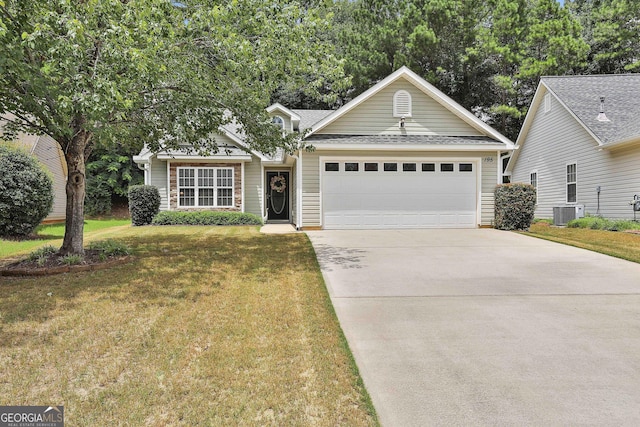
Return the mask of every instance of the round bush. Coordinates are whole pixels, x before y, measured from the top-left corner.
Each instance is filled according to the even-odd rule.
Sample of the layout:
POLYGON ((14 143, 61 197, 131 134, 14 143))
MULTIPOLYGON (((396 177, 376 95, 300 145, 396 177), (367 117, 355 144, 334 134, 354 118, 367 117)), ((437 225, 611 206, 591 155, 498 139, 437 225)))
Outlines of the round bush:
POLYGON ((0 235, 6 237, 20 238, 30 235, 44 218, 51 212, 54 196, 52 179, 35 157, 20 149, 3 143, 0 148, 0 235))
POLYGON ((149 185, 137 185, 129 187, 129 207, 133 226, 150 225, 154 217, 159 211, 160 203, 160 195, 157 187, 149 185))
POLYGON ((534 217, 536 200, 536 191, 534 187, 528 184, 515 183, 496 186, 495 193, 495 228, 503 230, 525 230, 529 228, 534 217))

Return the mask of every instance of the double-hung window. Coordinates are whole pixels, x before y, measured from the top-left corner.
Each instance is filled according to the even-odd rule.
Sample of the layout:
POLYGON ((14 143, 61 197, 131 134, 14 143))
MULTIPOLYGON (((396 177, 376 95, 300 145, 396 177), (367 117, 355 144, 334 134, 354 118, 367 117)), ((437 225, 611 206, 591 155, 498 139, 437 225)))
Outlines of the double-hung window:
POLYGON ((571 164, 567 164, 566 169, 566 199, 567 203, 577 203, 577 166, 576 162, 571 164))
POLYGON ((186 167, 177 169, 178 177, 178 207, 233 207, 233 168, 203 167, 186 167))

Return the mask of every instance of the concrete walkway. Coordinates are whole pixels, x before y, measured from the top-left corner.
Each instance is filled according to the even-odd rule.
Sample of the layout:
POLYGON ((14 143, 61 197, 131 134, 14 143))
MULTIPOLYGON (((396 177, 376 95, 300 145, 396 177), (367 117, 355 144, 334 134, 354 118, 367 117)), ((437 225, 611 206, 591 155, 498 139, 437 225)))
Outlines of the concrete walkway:
POLYGON ((640 265, 614 258, 513 233, 481 229, 475 230, 339 231, 308 232, 315 249, 338 317, 383 426, 486 425, 640 425, 640 265))
POLYGON ((264 234, 289 234, 298 232, 292 224, 277 224, 270 223, 272 224, 266 224, 260 228, 260 232, 264 234))

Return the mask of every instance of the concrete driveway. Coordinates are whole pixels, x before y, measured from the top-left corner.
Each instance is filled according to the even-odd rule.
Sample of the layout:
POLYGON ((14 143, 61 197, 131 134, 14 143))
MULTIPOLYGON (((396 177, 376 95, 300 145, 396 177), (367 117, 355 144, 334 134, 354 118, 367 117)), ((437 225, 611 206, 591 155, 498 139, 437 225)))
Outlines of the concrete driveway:
POLYGON ((308 232, 317 254, 336 312, 383 426, 484 425, 640 425, 640 265, 591 252, 512 233, 486 229, 469 230, 341 231, 308 232))

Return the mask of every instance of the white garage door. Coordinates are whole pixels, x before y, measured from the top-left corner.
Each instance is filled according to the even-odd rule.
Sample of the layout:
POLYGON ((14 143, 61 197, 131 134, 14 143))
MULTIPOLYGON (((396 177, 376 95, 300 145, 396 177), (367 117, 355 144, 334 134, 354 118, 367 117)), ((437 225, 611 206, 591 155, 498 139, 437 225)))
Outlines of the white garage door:
POLYGON ((322 173, 322 191, 323 225, 326 229, 428 228, 476 228, 477 190, 477 163, 469 161, 396 161, 392 160, 376 161, 340 161, 326 160, 321 163, 322 173))

